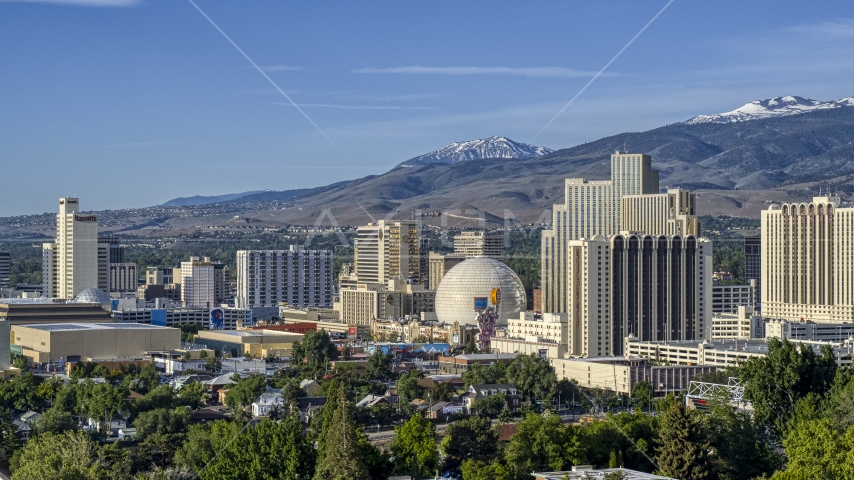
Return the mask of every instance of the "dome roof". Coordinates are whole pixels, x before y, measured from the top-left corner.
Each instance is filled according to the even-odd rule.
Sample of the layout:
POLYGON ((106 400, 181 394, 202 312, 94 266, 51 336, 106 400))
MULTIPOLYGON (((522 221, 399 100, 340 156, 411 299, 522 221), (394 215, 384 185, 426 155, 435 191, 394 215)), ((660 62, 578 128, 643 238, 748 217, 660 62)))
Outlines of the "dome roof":
POLYGON ((476 316, 474 309, 474 298, 489 298, 493 288, 501 288, 501 301, 496 325, 506 325, 509 318, 519 318, 519 314, 526 309, 527 301, 523 284, 515 272, 502 262, 486 257, 476 257, 467 259, 451 268, 442 279, 437 289, 435 305, 438 321, 449 323, 458 322, 462 324, 477 325, 476 316))
POLYGON ((78 293, 73 300, 74 303, 97 303, 105 307, 111 306, 112 300, 108 293, 96 288, 89 288, 78 293))

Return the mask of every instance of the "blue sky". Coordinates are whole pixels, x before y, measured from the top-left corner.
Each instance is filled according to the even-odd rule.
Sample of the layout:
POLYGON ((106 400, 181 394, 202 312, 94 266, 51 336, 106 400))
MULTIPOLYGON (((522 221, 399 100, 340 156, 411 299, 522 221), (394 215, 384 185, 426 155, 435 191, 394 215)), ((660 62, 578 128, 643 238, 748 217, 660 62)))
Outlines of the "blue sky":
POLYGON ((675 0, 541 136, 538 132, 668 1, 554 2, 311 2, 195 0, 199 7, 315 122, 323 134, 293 107, 187 0, 0 0, 0 161, 4 179, 0 194, 0 216, 54 211, 57 197, 76 194, 86 211, 155 205, 178 196, 222 194, 249 190, 303 188, 384 172, 399 162, 453 142, 496 135, 558 149, 625 131, 641 131, 703 114, 728 111, 750 101, 780 95, 797 95, 826 100, 854 95, 854 10, 849 2, 767 2, 675 0))

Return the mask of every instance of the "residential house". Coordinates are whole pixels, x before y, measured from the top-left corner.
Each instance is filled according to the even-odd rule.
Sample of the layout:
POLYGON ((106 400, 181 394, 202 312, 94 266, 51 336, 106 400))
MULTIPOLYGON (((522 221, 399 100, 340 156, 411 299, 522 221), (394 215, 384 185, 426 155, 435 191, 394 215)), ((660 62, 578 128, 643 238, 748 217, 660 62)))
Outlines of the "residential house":
POLYGON ((257 401, 252 403, 252 415, 257 417, 268 416, 275 409, 281 410, 284 404, 283 397, 283 389, 278 389, 267 386, 266 391, 262 393, 257 401))
POLYGON ((20 416, 12 422, 18 429, 19 435, 23 438, 29 438, 35 423, 42 415, 32 410, 30 410, 20 415, 20 416))
POLYGON ((231 378, 234 374, 231 373, 218 376, 204 382, 208 387, 209 392, 213 395, 216 395, 221 390, 231 385, 238 383, 231 378))
POLYGON ((135 428, 125 427, 127 428, 120 428, 118 431, 118 439, 121 441, 132 441, 136 440, 137 436, 137 429, 135 428))
POLYGON ((483 384, 479 385, 471 385, 462 398, 468 414, 473 414, 477 411, 472 407, 477 400, 491 396, 501 394, 505 395, 506 407, 509 411, 514 412, 518 411, 522 403, 522 397, 517 391, 516 387, 510 384, 483 384))
POLYGON ((90 431, 99 431, 102 429, 102 425, 106 425, 106 427, 109 431, 109 435, 117 435, 119 430, 128 427, 126 419, 120 418, 115 418, 111 419, 105 424, 103 420, 89 417, 83 430, 90 431))
POLYGON ((464 404, 458 399, 449 402, 443 401, 438 401, 433 403, 428 410, 427 413, 428 418, 434 419, 447 420, 455 415, 464 414, 464 404))
POLYGON ((298 397, 296 400, 298 411, 299 409, 300 420, 305 423, 309 423, 314 416, 320 414, 327 400, 327 397, 298 397))
POLYGON ((382 404, 392 405, 391 399, 387 396, 382 396, 373 394, 369 394, 355 404, 357 407, 370 408, 376 405, 382 404))
POLYGON ((306 392, 307 396, 311 397, 318 396, 319 393, 321 393, 321 388, 320 384, 316 381, 311 379, 305 379, 300 382, 300 388, 306 392))

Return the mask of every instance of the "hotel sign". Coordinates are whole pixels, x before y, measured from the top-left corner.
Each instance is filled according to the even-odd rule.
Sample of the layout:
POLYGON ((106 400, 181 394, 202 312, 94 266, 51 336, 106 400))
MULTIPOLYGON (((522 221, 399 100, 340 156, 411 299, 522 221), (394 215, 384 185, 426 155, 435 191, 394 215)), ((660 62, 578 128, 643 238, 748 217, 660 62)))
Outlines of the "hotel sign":
POLYGON ((97 222, 97 218, 96 215, 91 214, 87 215, 79 215, 75 214, 74 217, 74 221, 81 222, 97 222))

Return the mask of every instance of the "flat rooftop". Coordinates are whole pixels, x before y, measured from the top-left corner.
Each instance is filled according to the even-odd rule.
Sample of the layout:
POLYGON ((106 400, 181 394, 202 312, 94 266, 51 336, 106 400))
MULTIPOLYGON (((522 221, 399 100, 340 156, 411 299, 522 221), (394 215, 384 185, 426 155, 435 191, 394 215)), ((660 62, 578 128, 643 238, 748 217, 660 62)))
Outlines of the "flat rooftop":
POLYGON ((14 328, 29 328, 51 332, 68 331, 97 330, 127 330, 131 329, 142 330, 167 329, 171 329, 171 327, 166 327, 146 324, 130 323, 57 323, 55 324, 14 325, 14 328))

